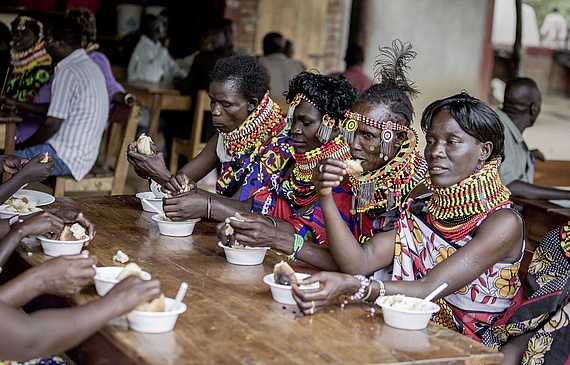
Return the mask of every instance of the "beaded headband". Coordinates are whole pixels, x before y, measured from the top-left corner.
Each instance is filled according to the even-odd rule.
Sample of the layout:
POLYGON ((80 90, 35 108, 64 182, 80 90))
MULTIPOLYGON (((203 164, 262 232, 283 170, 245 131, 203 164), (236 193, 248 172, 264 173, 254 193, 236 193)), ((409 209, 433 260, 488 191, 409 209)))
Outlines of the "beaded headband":
POLYGON ((22 31, 26 29, 26 23, 29 22, 37 24, 39 30, 38 34, 38 38, 42 39, 44 37, 43 30, 43 23, 31 17, 22 15, 18 17, 18 23, 16 27, 16 29, 22 31))
POLYGON ((376 120, 355 112, 349 110, 345 114, 345 119, 342 126, 344 139, 349 144, 354 141, 354 134, 358 127, 358 122, 361 122, 372 127, 382 130, 380 149, 380 157, 387 161, 390 157, 390 146, 394 137, 394 131, 407 131, 410 129, 403 125, 390 121, 376 120))
POLYGON ((322 143, 330 141, 333 130, 337 121, 326 113, 320 108, 308 97, 302 93, 298 93, 292 101, 289 108, 286 119, 290 127, 292 125, 294 112, 298 104, 303 100, 307 101, 320 111, 324 113, 318 130, 316 134, 317 139, 322 143))

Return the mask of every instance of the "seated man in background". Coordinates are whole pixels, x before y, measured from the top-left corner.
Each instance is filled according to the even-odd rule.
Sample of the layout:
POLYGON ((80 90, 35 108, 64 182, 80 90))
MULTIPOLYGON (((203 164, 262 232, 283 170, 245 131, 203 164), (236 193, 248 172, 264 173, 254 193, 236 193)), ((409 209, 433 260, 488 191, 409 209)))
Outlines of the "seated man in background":
POLYGON ((570 192, 553 188, 539 186, 533 184, 534 168, 534 159, 536 158, 544 161, 544 156, 537 150, 530 151, 524 141, 522 134, 525 129, 534 125, 541 108, 541 93, 536 83, 531 78, 515 78, 507 83, 505 89, 503 107, 496 111, 505 128, 505 160, 499 167, 499 173, 502 181, 509 189, 513 195, 533 199, 570 199, 570 192))
POLYGON ((100 69, 89 57, 81 46, 82 29, 74 20, 64 19, 55 24, 48 34, 47 41, 47 50, 57 64, 54 72, 52 88, 52 96, 46 120, 34 134, 22 144, 17 145, 16 155, 30 159, 43 152, 48 152, 56 165, 50 176, 72 175, 78 182, 87 174, 94 164, 97 157, 102 135, 108 119, 109 101, 104 77, 100 69))
POLYGON ((346 70, 343 72, 333 73, 332 76, 341 75, 345 76, 352 85, 356 87, 359 92, 362 92, 373 84, 373 80, 363 72, 362 66, 364 62, 364 52, 361 46, 356 44, 349 44, 347 48, 345 57, 344 59, 346 63, 346 70))
POLYGON ((141 26, 142 34, 131 56, 128 66, 128 82, 138 80, 151 82, 172 81, 176 79, 185 77, 188 72, 180 68, 167 49, 161 42, 164 38, 166 34, 164 25, 160 18, 151 14, 145 14, 141 22, 141 26))

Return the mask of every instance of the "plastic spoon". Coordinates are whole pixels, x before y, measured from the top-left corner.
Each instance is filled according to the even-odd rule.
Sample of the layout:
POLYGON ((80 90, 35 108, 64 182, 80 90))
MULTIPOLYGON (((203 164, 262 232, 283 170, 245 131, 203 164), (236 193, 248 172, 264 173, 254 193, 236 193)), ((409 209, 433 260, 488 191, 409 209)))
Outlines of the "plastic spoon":
POLYGON ((448 286, 448 284, 446 283, 444 283, 442 284, 430 293, 419 303, 418 307, 421 308, 422 308, 448 286))
POLYGON ((188 284, 186 282, 182 282, 177 293, 175 297, 175 301, 178 302, 182 302, 182 300, 184 297, 188 288, 188 284))
POLYGON ((143 205, 147 206, 146 207, 154 212, 158 213, 160 216, 164 216, 164 213, 149 202, 144 198, 141 199, 143 205))

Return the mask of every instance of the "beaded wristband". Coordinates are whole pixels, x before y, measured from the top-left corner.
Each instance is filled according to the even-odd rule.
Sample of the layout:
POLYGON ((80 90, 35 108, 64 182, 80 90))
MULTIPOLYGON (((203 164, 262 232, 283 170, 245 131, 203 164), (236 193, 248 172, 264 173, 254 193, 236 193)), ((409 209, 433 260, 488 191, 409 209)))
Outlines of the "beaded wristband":
POLYGON ((364 297, 366 289, 370 286, 370 280, 366 277, 362 275, 355 275, 354 277, 359 280, 360 280, 361 284, 360 287, 356 293, 347 297, 349 300, 354 301, 358 301, 362 299, 364 297))
POLYGON ((294 234, 294 240, 293 253, 288 256, 289 259, 295 261, 297 260, 297 257, 298 253, 301 249, 303 247, 304 241, 303 237, 297 234, 294 234))
POLYGON ((384 282, 380 280, 372 280, 373 282, 377 282, 379 286, 379 293, 378 298, 383 297, 386 295, 386 288, 384 282))

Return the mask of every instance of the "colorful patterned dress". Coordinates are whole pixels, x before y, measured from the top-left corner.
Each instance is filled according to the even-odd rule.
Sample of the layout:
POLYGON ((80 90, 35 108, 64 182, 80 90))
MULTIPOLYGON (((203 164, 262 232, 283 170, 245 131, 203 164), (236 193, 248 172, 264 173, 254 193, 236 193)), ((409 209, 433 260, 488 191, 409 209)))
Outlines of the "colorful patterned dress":
MULTIPOLYGON (((504 316, 520 286, 518 273, 524 250, 524 244, 519 259, 514 263, 498 263, 494 265, 466 286, 438 301, 441 310, 433 316, 432 320, 446 327, 479 341, 486 330, 496 321, 504 316)), ((424 276, 438 264, 445 260, 470 241, 476 233, 477 229, 489 214, 499 209, 512 209, 507 206, 502 205, 488 211, 486 215, 482 216, 473 230, 462 239, 452 243, 445 239, 426 222, 427 204, 422 202, 414 203, 410 200, 403 205, 398 225, 395 246, 395 255, 393 266, 392 280, 414 281, 424 276)))
POLYGON ((289 135, 286 123, 282 116, 280 107, 269 98, 268 91, 262 101, 246 120, 235 130, 229 133, 220 133, 219 137, 223 144, 225 156, 220 158, 222 168, 217 181, 216 189, 219 194, 229 197, 237 197, 241 201, 245 201, 254 195, 261 188, 269 182, 280 178, 284 172, 284 166, 291 157, 292 153, 292 140, 289 135))
POLYGON ((529 341, 521 363, 525 365, 531 365, 570 364, 570 278, 570 222, 564 225, 549 232, 538 245, 531 260, 525 280, 525 293, 529 293, 526 298, 521 298, 520 304, 511 309, 512 315, 506 320, 497 322, 483 337, 483 344, 498 350, 511 338, 533 331, 535 331, 529 341))

